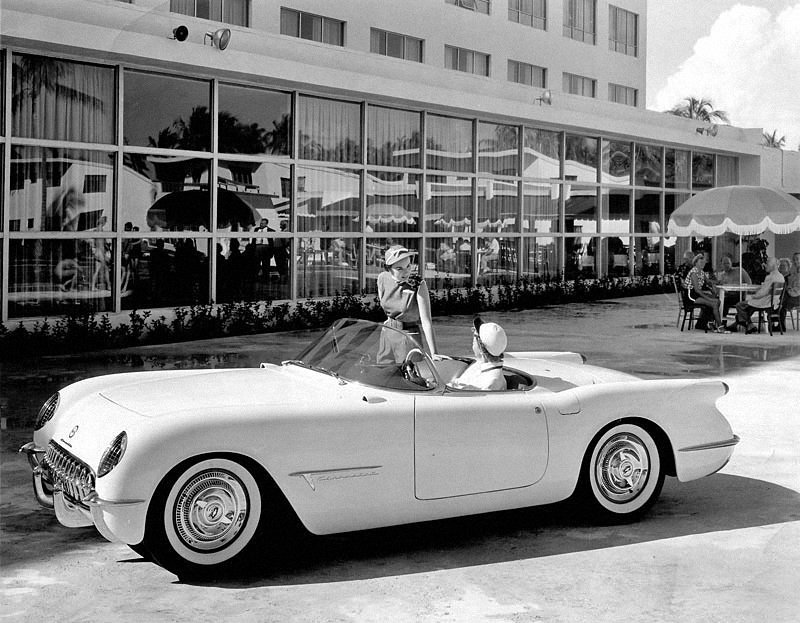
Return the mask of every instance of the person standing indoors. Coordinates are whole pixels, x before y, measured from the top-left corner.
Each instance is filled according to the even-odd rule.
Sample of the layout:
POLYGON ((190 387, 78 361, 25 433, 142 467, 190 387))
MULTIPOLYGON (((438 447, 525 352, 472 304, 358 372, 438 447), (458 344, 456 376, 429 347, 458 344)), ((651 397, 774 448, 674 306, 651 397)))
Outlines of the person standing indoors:
POLYGON ((777 270, 778 262, 775 257, 770 257, 766 265, 767 275, 757 291, 748 296, 746 300, 740 302, 736 305, 737 315, 737 326, 741 325, 746 328, 746 334, 756 333, 758 329, 751 321, 752 313, 760 309, 768 309, 772 303, 772 284, 785 284, 784 276, 777 270))
MULTIPOLYGON (((379 303, 387 316, 385 325, 394 329, 399 329, 410 335, 422 344, 420 328, 431 356, 436 356, 437 348, 432 323, 430 297, 426 283, 416 271, 411 260, 417 253, 396 244, 385 251, 384 261, 386 270, 379 274, 377 281, 379 303)), ((390 360, 399 363, 405 359, 407 340, 392 340, 392 332, 384 332, 378 359, 385 361, 390 360)))

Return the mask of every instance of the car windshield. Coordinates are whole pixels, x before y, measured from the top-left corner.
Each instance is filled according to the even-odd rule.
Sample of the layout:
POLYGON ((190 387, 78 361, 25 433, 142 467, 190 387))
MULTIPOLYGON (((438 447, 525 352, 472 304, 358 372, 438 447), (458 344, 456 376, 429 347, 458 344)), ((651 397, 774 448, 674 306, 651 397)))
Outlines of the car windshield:
POLYGON ((371 321, 352 319, 339 319, 314 342, 289 363, 300 365, 344 379, 392 389, 419 390, 434 387, 437 383, 436 374, 428 357, 422 351, 421 345, 406 333, 371 321), (410 370, 406 363, 413 364, 410 370))

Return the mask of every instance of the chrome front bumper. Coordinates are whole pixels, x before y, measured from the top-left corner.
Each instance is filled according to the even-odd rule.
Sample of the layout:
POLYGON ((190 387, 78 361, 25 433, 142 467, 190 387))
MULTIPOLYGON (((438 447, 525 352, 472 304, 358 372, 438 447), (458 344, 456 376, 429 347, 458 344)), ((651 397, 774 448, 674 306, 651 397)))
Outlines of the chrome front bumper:
POLYGON ((108 527, 104 514, 118 507, 141 505, 146 500, 105 500, 92 488, 79 500, 70 499, 61 486, 54 482, 49 469, 45 461, 46 449, 41 448, 31 442, 24 445, 19 449, 19 453, 25 453, 32 469, 33 486, 35 498, 40 505, 54 509, 58 522, 67 527, 85 527, 94 525, 105 538, 111 541, 119 540, 108 527))

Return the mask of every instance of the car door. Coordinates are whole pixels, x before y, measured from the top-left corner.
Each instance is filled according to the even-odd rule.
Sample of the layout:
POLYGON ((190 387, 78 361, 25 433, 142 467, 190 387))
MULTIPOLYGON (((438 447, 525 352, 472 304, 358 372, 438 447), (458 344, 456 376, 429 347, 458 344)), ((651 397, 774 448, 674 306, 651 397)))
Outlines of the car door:
POLYGON ((415 463, 415 494, 418 499, 434 499, 474 494, 528 486, 538 481, 544 474, 548 458, 548 444, 547 425, 544 410, 535 393, 523 391, 478 391, 448 390, 442 393, 415 396, 415 422, 414 441, 415 463))

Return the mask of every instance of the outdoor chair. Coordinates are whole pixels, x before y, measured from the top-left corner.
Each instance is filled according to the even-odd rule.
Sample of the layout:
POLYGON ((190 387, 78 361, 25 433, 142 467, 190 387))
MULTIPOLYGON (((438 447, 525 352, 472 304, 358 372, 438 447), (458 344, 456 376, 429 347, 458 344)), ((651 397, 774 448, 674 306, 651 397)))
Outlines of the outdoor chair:
POLYGON ((785 288, 783 284, 779 284, 773 283, 771 287, 770 302, 770 307, 757 310, 758 316, 758 331, 760 334, 762 325, 766 323, 769 334, 773 336, 773 326, 776 325, 783 336, 783 328, 780 317, 780 310, 782 306, 785 294, 785 288))
MULTIPOLYGON (((794 305, 796 306, 786 308, 786 316, 791 320, 792 324, 792 328, 795 330, 800 330, 800 305, 794 305)), ((784 302, 787 295, 784 293, 784 302)))
POLYGON ((684 288, 680 278, 676 275, 672 276, 674 288, 678 298, 679 308, 678 314, 676 322, 676 327, 680 326, 680 330, 683 331, 688 317, 688 330, 693 329, 695 305, 688 295, 688 291, 684 288))

